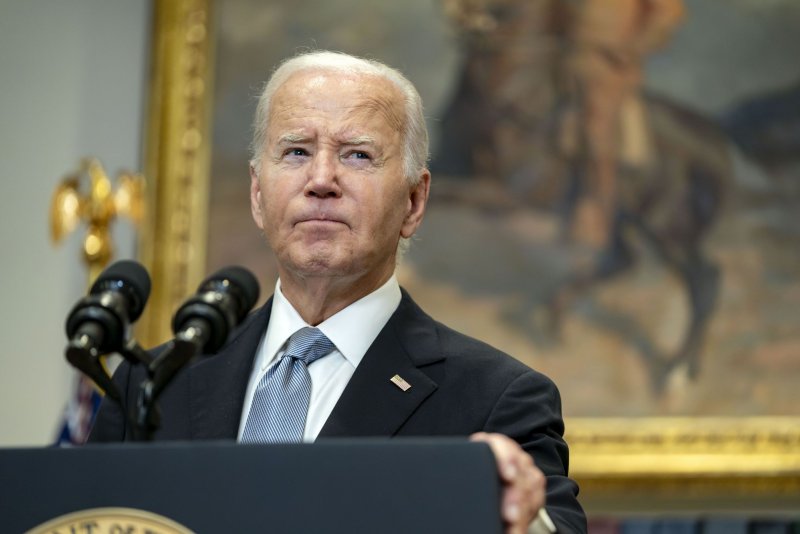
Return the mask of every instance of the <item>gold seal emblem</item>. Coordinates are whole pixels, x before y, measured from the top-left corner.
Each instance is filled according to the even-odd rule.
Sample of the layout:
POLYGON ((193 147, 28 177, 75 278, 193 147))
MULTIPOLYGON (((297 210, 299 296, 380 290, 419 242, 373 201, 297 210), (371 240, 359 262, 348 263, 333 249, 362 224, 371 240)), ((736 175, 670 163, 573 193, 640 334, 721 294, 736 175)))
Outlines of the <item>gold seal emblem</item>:
POLYGON ((25 534, 58 534, 64 532, 78 534, 110 534, 114 533, 137 534, 194 534, 191 530, 170 519, 148 511, 128 508, 109 507, 90 509, 67 514, 53 519, 30 530, 25 534))

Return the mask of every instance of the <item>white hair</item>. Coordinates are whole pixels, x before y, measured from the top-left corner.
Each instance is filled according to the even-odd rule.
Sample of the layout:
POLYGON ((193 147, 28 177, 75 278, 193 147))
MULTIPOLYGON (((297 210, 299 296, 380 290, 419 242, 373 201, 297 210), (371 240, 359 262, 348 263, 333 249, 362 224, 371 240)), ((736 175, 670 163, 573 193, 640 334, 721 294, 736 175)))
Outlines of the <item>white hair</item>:
POLYGON ((421 175, 426 168, 429 155, 429 142, 427 129, 425 123, 421 98, 413 84, 399 71, 375 60, 366 59, 339 52, 323 51, 313 51, 301 54, 286 60, 279 65, 267 82, 259 98, 253 125, 254 131, 251 149, 252 157, 250 164, 257 170, 265 147, 270 111, 271 101, 276 91, 295 73, 308 70, 318 70, 377 76, 390 82, 399 89, 404 98, 405 118, 401 133, 403 144, 403 173, 412 186, 417 184, 421 175))

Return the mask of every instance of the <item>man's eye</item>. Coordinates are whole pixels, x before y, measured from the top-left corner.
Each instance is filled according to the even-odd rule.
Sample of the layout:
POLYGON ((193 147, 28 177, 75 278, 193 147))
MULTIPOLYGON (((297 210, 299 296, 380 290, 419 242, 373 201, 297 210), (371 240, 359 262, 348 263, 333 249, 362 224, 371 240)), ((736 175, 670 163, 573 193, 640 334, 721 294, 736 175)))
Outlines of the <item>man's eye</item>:
POLYGON ((290 148, 284 152, 284 155, 289 156, 304 156, 308 155, 308 153, 305 149, 301 148, 290 148))
POLYGON ((361 151, 353 151, 345 155, 347 158, 363 160, 367 160, 371 159, 371 157, 367 152, 361 151))

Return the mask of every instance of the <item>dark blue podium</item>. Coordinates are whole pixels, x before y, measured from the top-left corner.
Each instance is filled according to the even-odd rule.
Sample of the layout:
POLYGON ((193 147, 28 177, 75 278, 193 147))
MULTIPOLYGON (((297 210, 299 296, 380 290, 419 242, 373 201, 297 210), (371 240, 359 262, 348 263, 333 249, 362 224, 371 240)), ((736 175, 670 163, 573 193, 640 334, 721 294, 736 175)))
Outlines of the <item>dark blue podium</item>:
MULTIPOLYGON (((197 533, 383 533, 502 533, 499 511, 500 488, 493 456, 487 445, 458 440, 353 440, 347 439, 297 445, 238 445, 231 442, 96 445, 67 449, 0 449, 0 523, 3 532, 21 533, 64 515, 88 510, 113 508, 157 514, 197 533)), ((63 519, 47 532, 102 534, 107 531, 146 532, 120 523, 119 528, 88 519, 63 519)), ((161 532, 152 526, 150 532, 161 532)))

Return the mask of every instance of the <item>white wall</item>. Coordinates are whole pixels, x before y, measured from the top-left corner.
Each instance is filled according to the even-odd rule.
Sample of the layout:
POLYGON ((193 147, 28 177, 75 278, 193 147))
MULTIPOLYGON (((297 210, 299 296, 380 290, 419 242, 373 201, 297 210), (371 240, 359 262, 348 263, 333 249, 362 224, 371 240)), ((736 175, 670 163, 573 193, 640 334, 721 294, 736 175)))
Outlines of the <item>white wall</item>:
MULTIPOLYGON (((0 231, 0 446, 49 444, 53 440, 74 374, 64 358, 64 321, 70 308, 86 289, 86 275, 80 257, 83 228, 56 248, 49 241, 48 210, 53 189, 64 175, 76 169, 82 156, 98 156, 112 176, 122 169, 141 170, 140 150, 146 88, 150 2, 146 0, 0 0, 0 231)), ((115 231, 117 258, 134 257, 133 230, 122 222, 115 231)))

